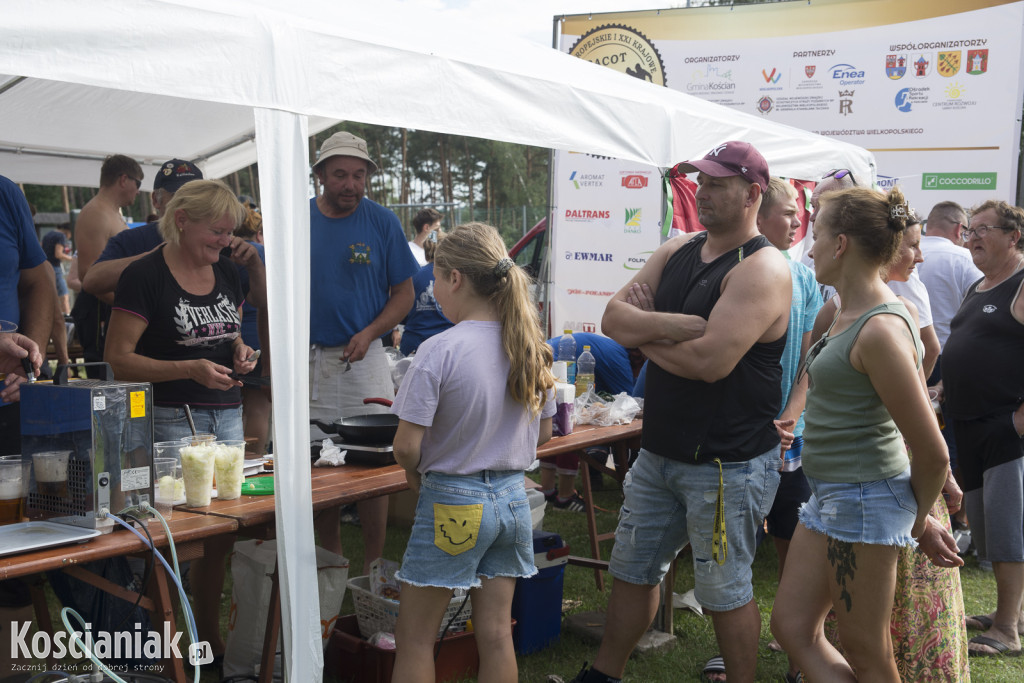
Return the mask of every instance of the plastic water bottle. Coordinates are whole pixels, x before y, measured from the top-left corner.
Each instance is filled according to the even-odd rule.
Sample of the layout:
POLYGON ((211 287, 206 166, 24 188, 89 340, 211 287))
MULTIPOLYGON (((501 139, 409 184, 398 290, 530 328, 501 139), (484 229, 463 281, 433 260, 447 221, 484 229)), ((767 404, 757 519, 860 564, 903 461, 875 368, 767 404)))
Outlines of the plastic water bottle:
POLYGON ((586 344, 583 348, 583 352, 578 358, 577 363, 575 383, 577 397, 583 394, 595 386, 595 374, 596 360, 590 351, 590 346, 586 344))
POLYGON ((566 329, 559 341, 558 348, 558 356, 556 360, 561 361, 565 361, 567 366, 567 373, 566 382, 571 384, 575 382, 576 370, 576 343, 571 330, 566 329))

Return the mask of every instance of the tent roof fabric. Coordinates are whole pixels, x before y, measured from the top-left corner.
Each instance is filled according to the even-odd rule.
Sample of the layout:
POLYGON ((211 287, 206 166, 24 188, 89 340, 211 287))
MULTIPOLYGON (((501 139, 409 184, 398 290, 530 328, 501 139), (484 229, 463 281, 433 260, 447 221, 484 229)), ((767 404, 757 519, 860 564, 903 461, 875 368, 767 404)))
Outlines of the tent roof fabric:
POLYGON ((845 167, 870 178, 872 156, 862 149, 728 109, 676 91, 658 87, 532 43, 501 39, 462 26, 449 38, 442 27, 425 34, 421 24, 376 16, 374 10, 309 0, 288 3, 286 11, 270 0, 220 0, 212 10, 202 1, 46 0, 7 6, 0 30, 0 75, 0 101, 0 170, 19 182, 96 186, 100 161, 111 152, 129 154, 144 164, 147 188, 158 165, 172 157, 198 160, 207 177, 221 177, 255 161, 253 106, 309 115, 309 131, 314 133, 345 119, 608 155, 664 167, 699 155, 725 139, 743 139, 754 143, 768 159, 774 174, 809 178, 826 168, 845 167), (366 28, 386 25, 378 37, 366 28), (412 47, 428 43, 430 52, 412 47))

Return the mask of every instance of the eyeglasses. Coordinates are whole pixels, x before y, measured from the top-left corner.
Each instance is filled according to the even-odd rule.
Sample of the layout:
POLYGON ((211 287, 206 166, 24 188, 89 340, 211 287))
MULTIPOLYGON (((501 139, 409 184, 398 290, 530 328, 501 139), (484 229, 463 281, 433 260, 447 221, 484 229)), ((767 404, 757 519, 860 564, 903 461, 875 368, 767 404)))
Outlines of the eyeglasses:
POLYGON ((125 177, 128 177, 135 182, 138 191, 141 187, 142 180, 125 174, 125 177))
POLYGON ((830 178, 835 178, 836 180, 840 180, 845 177, 849 176, 853 185, 857 185, 855 177, 850 169, 833 169, 824 175, 821 179, 822 180, 830 178))
POLYGON ((804 360, 799 369, 795 384, 799 384, 805 374, 809 374, 809 367, 828 344, 829 337, 826 333, 814 344, 810 347, 804 360))
POLYGON ((1015 229, 1007 226, 978 225, 976 228, 965 228, 961 229, 960 234, 961 238, 965 241, 969 240, 972 236, 976 236, 979 238, 983 238, 991 229, 997 229, 1007 231, 1015 229))

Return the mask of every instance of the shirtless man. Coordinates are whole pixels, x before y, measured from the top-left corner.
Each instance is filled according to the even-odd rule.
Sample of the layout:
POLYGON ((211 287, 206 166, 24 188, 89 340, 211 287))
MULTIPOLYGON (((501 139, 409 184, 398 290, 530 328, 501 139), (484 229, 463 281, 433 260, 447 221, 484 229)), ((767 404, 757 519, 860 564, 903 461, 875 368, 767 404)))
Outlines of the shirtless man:
POLYGON ((112 155, 105 160, 101 168, 99 193, 84 206, 76 224, 76 240, 78 249, 79 277, 84 280, 90 266, 96 261, 109 238, 127 228, 119 209, 132 205, 139 191, 144 175, 140 166, 135 160, 123 155, 112 155))
MULTIPOLYGON (((139 191, 143 177, 142 169, 136 161, 124 155, 112 155, 105 160, 101 168, 99 192, 83 208, 75 226, 76 235, 78 276, 84 281, 89 269, 99 256, 108 240, 127 228, 119 209, 133 203, 139 191)), ((106 306, 90 294, 82 292, 76 300, 72 313, 83 350, 83 356, 87 362, 100 362, 103 357, 103 327, 107 313, 106 306)))

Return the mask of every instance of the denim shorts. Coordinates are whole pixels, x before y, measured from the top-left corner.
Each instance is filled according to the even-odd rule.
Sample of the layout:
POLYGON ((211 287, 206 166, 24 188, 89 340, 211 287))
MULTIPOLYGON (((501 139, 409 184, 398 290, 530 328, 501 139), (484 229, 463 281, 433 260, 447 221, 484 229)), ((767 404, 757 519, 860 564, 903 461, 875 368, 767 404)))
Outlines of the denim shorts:
MULTIPOLYGON (((216 434, 218 440, 240 440, 244 438, 242 423, 242 406, 219 409, 191 409, 197 433, 209 433, 216 434)), ((171 441, 190 436, 192 433, 183 407, 153 406, 154 441, 171 441)))
POLYGON ((423 475, 411 534, 397 578, 406 583, 419 586, 468 589, 481 586, 480 578, 513 577, 528 577, 535 574, 531 512, 524 485, 524 473, 520 470, 508 471, 486 471, 470 475, 452 475, 430 472, 423 475))
POLYGON ((917 505, 910 482, 910 467, 890 479, 857 483, 834 483, 806 477, 813 496, 800 508, 799 521, 808 529, 845 542, 879 545, 917 547, 911 533, 917 512, 917 505))
POLYGON ((753 597, 751 566, 756 548, 757 533, 772 505, 779 481, 779 447, 774 448, 748 461, 722 463, 721 478, 724 485, 724 502, 727 551, 721 566, 712 554, 712 542, 720 476, 718 464, 690 464, 664 458, 643 449, 626 476, 624 484, 625 501, 621 509, 609 571, 617 579, 640 585, 654 585, 661 581, 678 552, 689 542, 692 546, 695 575, 695 597, 704 608, 713 611, 729 611, 747 604, 753 597))

